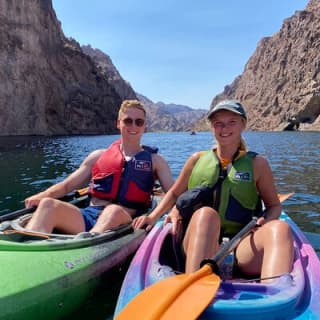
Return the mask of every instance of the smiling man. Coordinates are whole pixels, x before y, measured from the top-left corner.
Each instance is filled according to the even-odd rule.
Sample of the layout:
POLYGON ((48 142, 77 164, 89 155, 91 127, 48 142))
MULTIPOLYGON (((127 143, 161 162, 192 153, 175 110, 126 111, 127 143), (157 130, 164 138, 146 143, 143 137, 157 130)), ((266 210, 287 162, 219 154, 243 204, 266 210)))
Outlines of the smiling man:
POLYGON ((46 190, 30 197, 25 200, 26 207, 38 206, 26 228, 33 231, 50 233, 57 228, 60 232, 74 234, 87 231, 92 232, 100 232, 117 227, 122 224, 130 223, 132 219, 146 210, 150 204, 150 198, 155 180, 159 180, 164 192, 168 190, 173 183, 171 172, 166 160, 158 154, 156 149, 141 145, 141 139, 145 130, 146 112, 142 103, 137 100, 124 100, 120 107, 117 122, 117 127, 120 131, 121 137, 106 149, 96 150, 89 154, 81 164, 79 168, 64 180, 50 187, 46 190), (63 202, 56 199, 72 191, 81 188, 90 183, 89 191, 90 197, 90 202, 88 207, 81 209, 69 203, 63 202))

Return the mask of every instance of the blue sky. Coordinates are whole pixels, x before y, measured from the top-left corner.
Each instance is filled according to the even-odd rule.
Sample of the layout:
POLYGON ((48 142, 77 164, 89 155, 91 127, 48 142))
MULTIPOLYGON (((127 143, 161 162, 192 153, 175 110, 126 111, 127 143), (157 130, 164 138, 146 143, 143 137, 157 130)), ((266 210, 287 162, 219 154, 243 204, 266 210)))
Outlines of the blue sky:
POLYGON ((134 90, 144 95, 155 102, 183 104, 195 108, 208 109, 214 96, 223 91, 225 85, 230 84, 243 70, 246 63, 255 50, 260 39, 267 36, 271 36, 281 28, 283 20, 293 15, 296 10, 302 10, 307 6, 308 0, 231 0, 227 1, 207 0, 160 0, 156 1, 144 0, 53 0, 53 6, 66 36, 74 38, 82 45, 90 44, 93 48, 97 48, 108 54, 124 79, 130 82, 134 90))

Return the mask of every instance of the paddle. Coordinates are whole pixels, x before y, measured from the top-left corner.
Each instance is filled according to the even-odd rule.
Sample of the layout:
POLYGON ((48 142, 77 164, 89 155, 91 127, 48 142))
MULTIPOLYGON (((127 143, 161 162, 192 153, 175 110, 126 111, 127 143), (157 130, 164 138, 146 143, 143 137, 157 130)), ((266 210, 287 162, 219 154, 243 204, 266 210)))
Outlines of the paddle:
MULTIPOLYGON (((33 212, 36 208, 35 206, 27 208, 20 209, 16 211, 0 216, 0 223, 7 220, 11 220, 23 215, 26 214, 33 212)), ((60 198, 59 199, 59 200, 66 201, 70 201, 75 198, 79 198, 87 194, 88 192, 88 188, 84 188, 69 193, 60 198)))
POLYGON ((284 194, 278 194, 278 197, 281 203, 288 199, 289 198, 293 195, 294 195, 293 191, 292 193, 284 194))
MULTIPOLYGON (((212 260, 205 260, 199 270, 193 273, 178 275, 164 279, 146 288, 141 292, 125 306, 115 318, 117 320, 135 319, 154 320, 168 320, 177 318, 177 314, 182 319, 196 319, 210 303, 215 296, 219 288, 221 280, 219 276, 215 273, 217 270, 217 266, 227 253, 234 249, 238 244, 256 225, 257 218, 253 218, 249 223, 224 246, 219 250, 212 260)), ((289 198, 293 193, 285 195, 278 195, 281 202, 289 198)))

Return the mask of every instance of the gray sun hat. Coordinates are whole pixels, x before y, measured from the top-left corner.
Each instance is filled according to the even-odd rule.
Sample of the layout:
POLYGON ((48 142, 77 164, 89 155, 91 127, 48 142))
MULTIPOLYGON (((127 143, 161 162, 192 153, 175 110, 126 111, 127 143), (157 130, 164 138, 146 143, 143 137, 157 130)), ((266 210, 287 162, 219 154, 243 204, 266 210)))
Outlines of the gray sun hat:
POLYGON ((210 109, 207 115, 208 120, 209 119, 211 118, 213 114, 220 110, 226 110, 237 114, 241 116, 246 119, 247 119, 245 110, 244 109, 240 102, 236 100, 223 100, 210 109))

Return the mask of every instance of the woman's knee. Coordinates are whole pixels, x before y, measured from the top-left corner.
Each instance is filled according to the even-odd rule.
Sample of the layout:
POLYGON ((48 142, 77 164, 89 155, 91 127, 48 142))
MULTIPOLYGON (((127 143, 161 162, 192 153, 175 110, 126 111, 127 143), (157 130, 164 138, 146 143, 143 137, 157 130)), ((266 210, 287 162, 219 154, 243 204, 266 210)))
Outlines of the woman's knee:
POLYGON ((272 220, 265 225, 265 232, 266 236, 270 239, 274 238, 278 241, 292 241, 292 234, 290 226, 285 221, 279 220, 272 220))
POLYGON ((196 219, 202 223, 205 224, 212 225, 210 224, 219 225, 220 228, 220 219, 219 215, 217 211, 210 207, 203 207, 199 209, 194 213, 195 220, 196 219))

